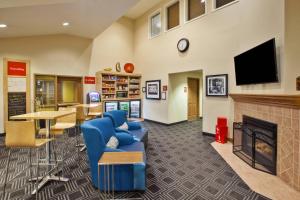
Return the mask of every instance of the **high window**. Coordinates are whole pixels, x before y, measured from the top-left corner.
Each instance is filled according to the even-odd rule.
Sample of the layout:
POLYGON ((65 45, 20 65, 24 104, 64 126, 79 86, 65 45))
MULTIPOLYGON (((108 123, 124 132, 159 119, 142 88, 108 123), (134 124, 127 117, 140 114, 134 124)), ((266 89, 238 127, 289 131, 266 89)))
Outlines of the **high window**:
POLYGON ((151 15, 149 19, 150 21, 150 36, 151 38, 157 36, 161 33, 161 13, 159 12, 154 13, 156 14, 151 15))
POLYGON ((228 4, 232 2, 236 1, 238 0, 215 0, 215 9, 217 9, 228 4))
POLYGON ((200 16, 204 14, 205 14, 205 8, 206 0, 186 0, 187 8, 187 21, 191 20, 200 16))
POLYGON ((178 26, 179 26, 180 22, 180 5, 179 1, 177 1, 166 7, 166 30, 169 30, 178 26))

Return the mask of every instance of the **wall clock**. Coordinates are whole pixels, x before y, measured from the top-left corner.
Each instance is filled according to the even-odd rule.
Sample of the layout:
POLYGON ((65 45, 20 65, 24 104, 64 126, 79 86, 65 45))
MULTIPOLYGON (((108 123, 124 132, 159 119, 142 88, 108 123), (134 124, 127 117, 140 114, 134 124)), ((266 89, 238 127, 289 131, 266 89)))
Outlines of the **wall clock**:
POLYGON ((189 40, 185 38, 183 38, 179 40, 177 44, 177 47, 178 51, 183 53, 184 52, 188 50, 189 46, 189 40))

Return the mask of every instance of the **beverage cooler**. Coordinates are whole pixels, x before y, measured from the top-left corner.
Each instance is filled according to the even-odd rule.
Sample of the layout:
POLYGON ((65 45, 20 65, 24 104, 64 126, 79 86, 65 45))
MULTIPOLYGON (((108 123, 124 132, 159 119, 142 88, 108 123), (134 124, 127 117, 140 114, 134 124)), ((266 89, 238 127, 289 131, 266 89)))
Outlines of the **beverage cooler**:
POLYGON ((122 110, 126 111, 127 117, 132 118, 141 118, 141 100, 131 100, 125 101, 126 100, 122 101, 109 101, 105 102, 105 112, 111 111, 114 110, 122 110))
POLYGON ((126 113, 127 117, 129 117, 130 109, 130 102, 128 101, 119 101, 119 108, 120 110, 124 110, 126 113))
POLYGON ((132 118, 141 118, 141 100, 131 100, 130 103, 130 112, 129 117, 132 118))
POLYGON ((113 101, 109 102, 105 102, 105 112, 116 110, 118 110, 118 101, 113 101))

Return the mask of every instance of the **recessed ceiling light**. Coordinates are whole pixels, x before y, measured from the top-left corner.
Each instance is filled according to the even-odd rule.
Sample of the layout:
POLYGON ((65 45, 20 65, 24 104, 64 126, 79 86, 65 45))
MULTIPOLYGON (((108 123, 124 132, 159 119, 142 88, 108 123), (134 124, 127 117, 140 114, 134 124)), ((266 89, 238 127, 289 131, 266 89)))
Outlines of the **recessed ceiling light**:
POLYGON ((69 26, 71 24, 68 22, 63 22, 63 24, 61 25, 65 26, 69 26))
POLYGON ((0 28, 6 28, 8 26, 5 24, 0 24, 0 28))

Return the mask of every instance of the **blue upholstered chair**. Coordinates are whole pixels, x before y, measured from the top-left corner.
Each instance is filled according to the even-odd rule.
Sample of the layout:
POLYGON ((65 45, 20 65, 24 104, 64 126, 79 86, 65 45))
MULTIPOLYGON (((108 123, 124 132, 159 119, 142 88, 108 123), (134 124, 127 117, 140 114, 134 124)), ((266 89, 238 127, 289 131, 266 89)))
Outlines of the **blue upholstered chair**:
POLYGON ((128 125, 128 130, 127 132, 132 135, 135 139, 136 141, 140 141, 144 143, 145 147, 147 147, 148 137, 148 130, 142 127, 140 123, 138 122, 128 122, 126 112, 122 110, 116 110, 112 111, 106 112, 102 115, 105 117, 110 117, 113 122, 115 128, 117 132, 123 132, 125 131, 118 128, 126 122, 128 125))
MULTIPOLYGON (((120 165, 114 166, 114 173, 115 191, 124 191, 145 190, 146 186, 145 185, 146 180, 145 177, 145 165, 146 160, 144 146, 142 142, 138 142, 134 140, 132 136, 127 133, 123 132, 116 132, 112 122, 110 118, 104 118, 100 119, 96 119, 84 122, 81 126, 85 143, 87 148, 87 151, 92 178, 92 182, 94 186, 98 188, 98 162, 100 158, 104 152, 121 152, 140 151, 144 152, 144 163, 140 164, 128 165, 120 165), (119 145, 117 149, 112 149, 105 146, 109 140, 111 136, 117 137, 119 141, 119 145)), ((100 169, 100 189, 103 190, 103 179, 104 169, 102 166, 100 169)), ((109 187, 112 188, 112 185, 109 187)))

